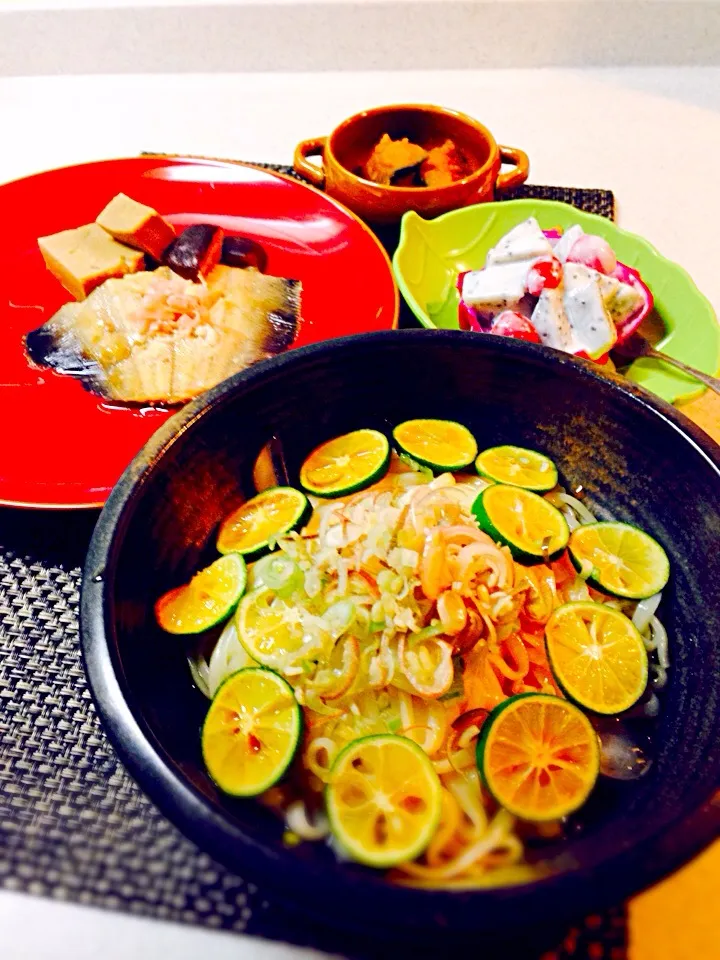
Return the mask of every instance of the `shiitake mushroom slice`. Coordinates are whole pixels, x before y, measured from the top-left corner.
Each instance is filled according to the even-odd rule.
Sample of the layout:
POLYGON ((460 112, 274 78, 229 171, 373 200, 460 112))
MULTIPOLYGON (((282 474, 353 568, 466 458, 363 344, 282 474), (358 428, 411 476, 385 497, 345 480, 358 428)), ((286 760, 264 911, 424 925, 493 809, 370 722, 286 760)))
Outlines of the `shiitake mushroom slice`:
POLYGON ((220 261, 223 245, 224 233, 221 228, 207 224, 197 224, 188 227, 177 237, 163 253, 163 263, 183 278, 197 282, 202 277, 206 276, 220 261))
POLYGON ((225 236, 222 245, 221 262, 229 267, 246 268, 253 267, 264 274, 267 264, 267 256, 265 250, 255 241, 249 238, 238 236, 225 236))

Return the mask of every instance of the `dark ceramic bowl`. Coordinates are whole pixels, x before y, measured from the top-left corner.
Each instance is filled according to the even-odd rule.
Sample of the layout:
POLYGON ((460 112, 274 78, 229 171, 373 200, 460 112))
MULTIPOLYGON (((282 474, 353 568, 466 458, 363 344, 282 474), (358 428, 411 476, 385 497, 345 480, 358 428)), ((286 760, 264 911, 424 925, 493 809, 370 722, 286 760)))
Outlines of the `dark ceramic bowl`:
POLYGON ((218 861, 260 883, 313 918, 384 938, 431 942, 434 935, 505 937, 508 931, 575 916, 617 902, 677 867, 718 833, 718 811, 709 801, 720 779, 720 449, 677 412, 624 381, 572 357, 509 339, 446 331, 407 331, 354 337, 300 349, 238 375, 191 404, 164 426, 123 475, 101 515, 88 555, 82 599, 82 639, 90 683, 106 729, 128 769, 167 816, 218 861), (425 416, 455 418, 470 426, 482 446, 506 442, 541 448, 552 456, 570 488, 582 483, 590 501, 617 518, 636 522, 665 544, 673 564, 663 614, 671 640, 672 669, 656 734, 657 757, 649 773, 637 783, 604 782, 573 838, 552 853, 552 876, 525 886, 477 892, 430 892, 394 887, 365 868, 337 862, 323 843, 284 849, 280 821, 254 801, 233 801, 219 794, 202 767, 198 731, 207 703, 191 684, 180 639, 161 633, 153 621, 152 600, 212 558, 216 525, 242 492, 250 495, 253 461, 271 435, 281 436, 292 466, 317 442, 347 430, 425 416))

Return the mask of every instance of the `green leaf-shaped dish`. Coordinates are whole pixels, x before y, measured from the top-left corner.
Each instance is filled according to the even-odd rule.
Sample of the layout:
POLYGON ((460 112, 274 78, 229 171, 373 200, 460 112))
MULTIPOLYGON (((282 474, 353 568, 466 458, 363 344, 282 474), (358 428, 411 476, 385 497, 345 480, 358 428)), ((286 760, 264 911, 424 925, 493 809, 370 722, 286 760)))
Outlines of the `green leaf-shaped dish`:
MULTIPOLYGON (((533 215, 543 229, 566 228, 577 223, 587 232, 600 235, 609 242, 621 262, 637 270, 654 295, 656 313, 665 333, 657 344, 658 349, 706 373, 715 374, 720 366, 720 327, 712 307, 683 268, 665 258, 647 241, 618 227, 610 221, 560 202, 525 199, 481 204, 456 210, 432 220, 425 220, 410 211, 402 219, 400 242, 392 262, 397 282, 408 304, 421 323, 428 328, 457 328, 458 294, 455 284, 459 272, 483 267, 487 251, 513 226, 533 215)), ((630 379, 670 402, 690 399, 706 389, 696 381, 662 362, 644 358, 633 363, 627 372, 630 379)))

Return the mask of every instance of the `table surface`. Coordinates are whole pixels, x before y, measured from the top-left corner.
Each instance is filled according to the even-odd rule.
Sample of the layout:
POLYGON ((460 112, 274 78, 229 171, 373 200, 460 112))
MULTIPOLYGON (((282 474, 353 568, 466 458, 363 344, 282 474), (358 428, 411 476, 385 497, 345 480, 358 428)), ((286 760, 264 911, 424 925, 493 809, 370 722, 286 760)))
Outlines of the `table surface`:
MULTIPOLYGON (((72 77, 0 77, 1 182, 54 166, 94 159, 133 155, 144 150, 237 157, 241 159, 288 162, 296 141, 327 132, 343 117, 372 103, 408 100, 446 103, 475 115, 488 124, 501 142, 522 146, 532 157, 532 182, 614 189, 620 225, 646 236, 665 255, 686 267, 720 314, 720 272, 717 268, 717 220, 720 213, 720 180, 712 170, 720 141, 720 67, 564 69, 409 72, 173 75, 72 77)), ((91 958, 151 960, 167 954, 178 960, 199 956, 209 959, 317 957, 312 951, 42 900, 4 892, 0 894, 0 927, 3 931, 3 954, 14 960, 87 960, 91 958)), ((719 960, 720 844, 715 845, 683 870, 631 902, 631 960, 719 960)), ((708 394, 688 405, 685 411, 720 441, 720 401, 708 394)))

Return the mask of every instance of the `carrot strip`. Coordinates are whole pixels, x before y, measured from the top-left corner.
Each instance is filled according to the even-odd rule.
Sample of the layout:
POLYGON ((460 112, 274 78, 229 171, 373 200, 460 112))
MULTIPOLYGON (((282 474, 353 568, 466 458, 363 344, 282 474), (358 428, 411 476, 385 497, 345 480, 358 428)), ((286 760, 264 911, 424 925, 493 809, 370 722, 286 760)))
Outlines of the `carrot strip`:
POLYGON ((469 707, 491 709, 507 698, 490 661, 490 655, 487 647, 476 647, 467 658, 464 677, 465 696, 469 707))

